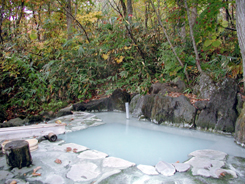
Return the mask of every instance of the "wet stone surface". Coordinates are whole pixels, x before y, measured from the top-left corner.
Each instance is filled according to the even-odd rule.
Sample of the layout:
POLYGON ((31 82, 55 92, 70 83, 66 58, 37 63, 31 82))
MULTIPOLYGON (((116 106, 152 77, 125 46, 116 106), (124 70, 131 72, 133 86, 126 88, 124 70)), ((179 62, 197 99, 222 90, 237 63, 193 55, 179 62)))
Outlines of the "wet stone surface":
MULTIPOLYGON (((159 162, 156 166, 142 165, 135 165, 134 163, 118 158, 106 154, 95 150, 92 150, 84 146, 72 143, 65 143, 62 139, 55 142, 50 142, 46 140, 39 142, 37 151, 31 152, 33 163, 31 166, 20 169, 16 168, 12 169, 7 165, 5 155, 0 156, 0 183, 10 183, 15 180, 18 184, 52 184, 56 183, 63 184, 78 184, 80 183, 87 184, 160 184, 181 183, 179 184, 213 183, 232 184, 232 183, 245 184, 245 158, 229 156, 226 153, 212 150, 200 150, 190 153, 190 159, 184 163, 173 163, 159 162), (41 168, 34 173, 33 170, 40 166, 41 168)), ((97 126, 104 123, 94 115, 85 112, 73 113, 75 114, 57 118, 68 125, 66 127, 66 132, 77 130, 81 128, 88 128, 92 126, 97 126)), ((52 123, 56 121, 53 120, 47 123, 52 123)))

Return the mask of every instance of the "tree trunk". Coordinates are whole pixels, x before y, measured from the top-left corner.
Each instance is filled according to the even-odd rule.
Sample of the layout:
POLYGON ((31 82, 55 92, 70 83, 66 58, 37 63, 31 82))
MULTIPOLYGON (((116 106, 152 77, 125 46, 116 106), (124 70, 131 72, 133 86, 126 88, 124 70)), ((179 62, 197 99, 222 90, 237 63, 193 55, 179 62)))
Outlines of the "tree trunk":
POLYGON ((5 5, 5 0, 2 0, 1 8, 0 12, 1 10, 0 19, 0 42, 3 44, 2 30, 2 28, 3 16, 5 5))
POLYGON ((237 13, 236 14, 237 18, 236 25, 238 40, 242 57, 243 65, 243 74, 244 90, 245 88, 245 1, 243 0, 236 0, 236 9, 237 13))
POLYGON ((146 0, 145 2, 145 30, 149 29, 148 28, 148 4, 146 0))
POLYGON ((23 166, 24 167, 28 166, 32 164, 32 159, 29 148, 29 144, 27 141, 21 140, 15 140, 17 141, 13 141, 6 144, 4 148, 5 148, 6 157, 7 163, 8 165, 14 168, 14 167, 18 167, 20 170, 23 166))
POLYGON ((15 33, 16 38, 19 31, 19 29, 18 31, 19 25, 21 21, 23 15, 24 7, 24 1, 21 2, 21 7, 20 11, 21 11, 19 16, 18 14, 18 18, 16 22, 16 27, 15 28, 16 30, 15 33))
POLYGON ((20 23, 23 13, 24 9, 24 1, 22 1, 21 4, 21 10, 19 11, 21 11, 16 23, 16 27, 18 27, 20 23))
POLYGON ((187 11, 188 21, 189 19, 190 32, 193 44, 194 51, 196 56, 196 65, 197 67, 199 72, 201 73, 202 71, 200 64, 200 61, 198 53, 196 44, 195 40, 192 26, 193 26, 191 22, 190 13, 189 15, 189 10, 186 0, 185 1, 185 6, 187 11))
POLYGON ((34 22, 36 26, 37 36, 39 43, 40 41, 40 33, 39 29, 40 23, 37 22, 37 18, 35 13, 36 13, 34 10, 34 6, 33 8, 33 14, 34 22))
POLYGON ((122 0, 120 0, 120 3, 122 7, 123 11, 124 18, 128 17, 127 16, 127 9, 124 1, 122 0))
POLYGON ((76 18, 78 9, 78 4, 77 0, 75 2, 75 10, 74 15, 76 18))
POLYGON ((40 27, 42 26, 41 17, 41 6, 40 4, 38 11, 38 18, 39 22, 38 27, 39 27, 38 30, 38 40, 41 41, 41 34, 40 27))
POLYGON ((68 40, 72 38, 72 24, 71 9, 71 0, 67 0, 66 9, 67 26, 67 38, 68 40))
POLYGON ((130 24, 132 23, 133 9, 132 4, 132 0, 127 0, 127 6, 128 16, 128 20, 130 24))
MULTIPOLYGON (((166 31, 166 30, 163 25, 160 17, 156 10, 156 9, 152 1, 153 0, 149 0, 149 2, 150 2, 155 13, 157 15, 157 19, 164 33, 171 48, 174 54, 178 61, 182 68, 183 67, 184 69, 184 65, 183 63, 178 56, 175 50, 175 49, 172 44, 166 31)), ((187 81, 189 81, 189 77, 187 71, 185 70, 184 72, 186 76, 187 81)))
POLYGON ((196 21, 197 15, 197 10, 196 6, 193 6, 190 10, 189 20, 191 27, 193 27, 196 21))

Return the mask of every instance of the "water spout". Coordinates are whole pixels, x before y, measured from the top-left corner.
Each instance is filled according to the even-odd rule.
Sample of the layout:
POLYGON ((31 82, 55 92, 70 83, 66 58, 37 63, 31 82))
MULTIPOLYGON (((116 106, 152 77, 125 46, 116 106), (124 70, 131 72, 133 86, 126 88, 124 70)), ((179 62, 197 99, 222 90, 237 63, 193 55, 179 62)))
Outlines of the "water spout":
POLYGON ((127 102, 125 103, 126 113, 126 118, 129 119, 129 103, 127 102))

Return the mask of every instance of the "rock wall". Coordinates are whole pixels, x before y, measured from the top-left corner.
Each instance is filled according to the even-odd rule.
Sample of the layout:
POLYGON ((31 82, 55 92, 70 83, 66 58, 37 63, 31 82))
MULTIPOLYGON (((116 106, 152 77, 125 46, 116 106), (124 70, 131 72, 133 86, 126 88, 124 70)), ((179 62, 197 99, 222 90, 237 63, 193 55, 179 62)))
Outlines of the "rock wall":
POLYGON ((112 111, 114 110, 125 111, 125 102, 129 102, 131 101, 130 94, 125 91, 123 91, 120 89, 116 89, 112 94, 110 97, 96 100, 92 100, 86 103, 85 102, 73 104, 72 110, 79 111, 91 111, 95 110, 100 111, 112 111))
MULTIPOLYGON (((195 107, 191 105, 190 100, 186 97, 182 95, 178 97, 174 97, 159 95, 155 95, 154 99, 154 103, 151 112, 151 117, 150 117, 153 121, 154 122, 159 124, 165 122, 169 122, 177 124, 179 124, 179 126, 185 126, 185 124, 191 125, 194 124, 195 117, 196 111, 195 107)), ((145 106, 149 106, 146 103, 145 106)))
MULTIPOLYGON (((172 97, 160 92, 165 90, 159 87, 169 86, 167 84, 163 85, 158 84, 156 85, 154 84, 152 88, 151 94, 143 96, 136 96, 131 100, 137 105, 134 105, 135 109, 131 109, 135 116, 139 116, 143 113, 144 117, 158 124, 165 123, 171 123, 175 126, 186 127, 199 127, 203 129, 227 132, 231 133, 235 131, 235 123, 238 116, 237 107, 238 102, 237 97, 238 86, 234 80, 227 78, 220 84, 214 84, 213 82, 209 82, 212 90, 207 90, 204 94, 205 97, 211 97, 202 101, 196 101, 193 106, 189 99, 183 95, 176 97, 172 97), (215 90, 213 90, 215 85, 215 90)), ((201 89, 205 89, 202 86, 201 89)), ((209 87, 206 85, 207 89, 209 87)))
POLYGON ((197 119, 196 124, 198 127, 205 128, 209 128, 218 130, 226 132, 234 132, 235 128, 235 122, 237 118, 236 104, 237 102, 237 93, 238 87, 234 80, 230 79, 225 79, 211 95, 210 100, 207 104, 205 108, 201 111, 197 119))
POLYGON ((244 147, 245 145, 245 105, 244 105, 242 110, 236 122, 235 130, 235 134, 234 136, 236 140, 237 143, 244 147))

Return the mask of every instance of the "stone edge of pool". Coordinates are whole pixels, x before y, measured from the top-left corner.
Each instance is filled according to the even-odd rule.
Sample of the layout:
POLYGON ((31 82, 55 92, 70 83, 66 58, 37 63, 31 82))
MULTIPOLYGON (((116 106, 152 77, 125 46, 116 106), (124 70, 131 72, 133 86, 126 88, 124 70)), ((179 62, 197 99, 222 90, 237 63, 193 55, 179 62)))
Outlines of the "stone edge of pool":
MULTIPOLYGON (((94 183, 98 183, 103 180, 111 176, 119 173, 123 170, 133 166, 137 167, 141 172, 147 175, 154 175, 173 176, 177 172, 184 172, 191 170, 193 176, 199 175, 205 177, 219 178, 229 174, 233 178, 238 178, 239 172, 233 166, 225 169, 223 167, 227 165, 226 160, 228 155, 224 152, 212 150, 199 150, 189 153, 190 159, 182 163, 168 163, 161 161, 154 166, 138 164, 138 165, 123 159, 110 156, 104 153, 84 147, 84 146, 73 143, 64 143, 64 141, 60 141, 56 143, 51 143, 47 141, 43 141, 39 143, 39 149, 32 153, 34 162, 33 166, 29 168, 31 169, 36 165, 34 159, 38 159, 39 154, 50 152, 49 156, 53 152, 58 152, 61 154, 73 154, 74 164, 69 165, 69 170, 65 175, 65 177, 70 179, 74 182, 80 182, 84 183, 92 181, 96 179, 94 183), (100 163, 98 166, 98 159, 100 163)), ((86 128, 103 124, 96 116, 86 112, 82 112, 57 118, 58 119, 62 119, 66 118, 71 120, 69 125, 67 123, 67 132, 77 131, 86 128), (75 114, 76 115, 81 115, 88 118, 83 118, 83 126, 74 123, 74 126, 72 126, 75 114)), ((47 183, 52 182, 61 181, 61 183, 66 183, 66 179, 56 174, 55 177, 46 177, 47 183)), ((26 175, 28 180, 33 181, 39 178, 26 175)), ((13 173, 6 171, 4 174, 9 176, 14 175, 13 173)), ((3 174, 4 170, 0 170, 0 175, 3 174)), ((15 179, 10 177, 9 180, 14 180, 15 179)), ((56 158, 62 162, 62 158, 60 159, 56 158)), ((0 161, 3 161, 3 157, 0 161)))

